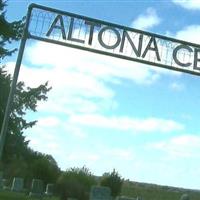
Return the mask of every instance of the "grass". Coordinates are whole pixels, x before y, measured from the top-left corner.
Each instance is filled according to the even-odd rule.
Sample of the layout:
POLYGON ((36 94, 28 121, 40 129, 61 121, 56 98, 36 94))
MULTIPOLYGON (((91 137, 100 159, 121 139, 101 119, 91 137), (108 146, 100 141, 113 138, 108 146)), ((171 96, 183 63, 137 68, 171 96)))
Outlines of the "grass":
MULTIPOLYGON (((187 192, 190 196, 191 200, 200 200, 200 191, 190 190, 179 188, 165 186, 161 186, 157 185, 140 183, 132 182, 125 182, 123 185, 121 195, 129 197, 141 197, 145 200, 180 200, 181 195, 187 192)), ((36 198, 31 198, 26 195, 22 193, 18 193, 7 191, 0 191, 0 200, 39 200, 36 198)), ((41 200, 59 200, 58 198, 54 197, 50 198, 46 197, 41 200)))
MULTIPOLYGON (((0 200, 38 200, 38 198, 31 198, 28 196, 22 193, 11 192, 7 191, 0 191, 0 200)), ((58 198, 54 197, 50 198, 46 197, 41 200, 59 200, 58 198)))
POLYGON ((164 186, 155 185, 151 184, 145 184, 133 182, 127 182, 123 184, 122 191, 122 195, 132 197, 141 197, 146 200, 180 200, 181 195, 185 193, 189 194, 191 200, 200 200, 200 191, 190 190, 179 188, 164 186))

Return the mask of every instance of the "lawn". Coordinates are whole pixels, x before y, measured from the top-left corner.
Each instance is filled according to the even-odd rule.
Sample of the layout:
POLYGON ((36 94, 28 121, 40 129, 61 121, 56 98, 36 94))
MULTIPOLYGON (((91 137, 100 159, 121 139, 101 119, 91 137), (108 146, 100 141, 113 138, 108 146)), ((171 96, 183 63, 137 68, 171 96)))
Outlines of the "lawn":
MULTIPOLYGON (((18 193, 6 191, 0 191, 0 200, 36 200, 39 198, 31 198, 26 195, 22 193, 18 193)), ((54 197, 50 198, 46 197, 42 199, 45 200, 59 200, 59 199, 54 197)))
MULTIPOLYGON (((132 197, 136 197, 139 196, 143 198, 145 200, 180 200, 180 198, 183 193, 187 193, 191 196, 191 200, 200 200, 200 191, 195 191, 178 188, 169 187, 163 186, 159 186, 146 184, 130 183, 125 183, 124 185, 123 183, 122 191, 121 195, 132 197)), ((0 200, 38 200, 38 198, 31 198, 26 195, 23 193, 18 193, 7 191, 0 191, 0 200)), ((50 198, 46 197, 41 200, 59 200, 59 198, 54 197, 50 198)))

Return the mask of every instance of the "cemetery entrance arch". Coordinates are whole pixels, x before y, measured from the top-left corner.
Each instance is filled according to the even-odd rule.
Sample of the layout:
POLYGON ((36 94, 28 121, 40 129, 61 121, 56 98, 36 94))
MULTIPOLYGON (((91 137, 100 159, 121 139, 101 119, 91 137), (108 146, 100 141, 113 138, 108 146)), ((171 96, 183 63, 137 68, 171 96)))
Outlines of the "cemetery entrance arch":
POLYGON ((2 155, 10 111, 13 98, 24 51, 27 39, 33 39, 79 49, 110 56, 164 68, 196 75, 200 75, 200 45, 164 36, 143 31, 103 21, 75 14, 50 8, 35 4, 30 4, 28 11, 24 31, 21 42, 15 69, 11 88, 7 104, 1 131, 0 140, 0 160, 2 155))

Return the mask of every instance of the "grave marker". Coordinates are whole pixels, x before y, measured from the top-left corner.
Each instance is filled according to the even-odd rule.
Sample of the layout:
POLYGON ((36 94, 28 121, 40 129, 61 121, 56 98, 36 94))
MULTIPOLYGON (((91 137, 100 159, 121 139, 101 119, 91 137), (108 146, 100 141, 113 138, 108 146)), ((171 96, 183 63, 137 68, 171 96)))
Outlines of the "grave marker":
POLYGON ((91 189, 90 196, 90 200, 110 200, 112 199, 111 195, 111 191, 109 187, 95 186, 94 185, 91 189))
POLYGON ((2 179, 2 186, 3 190, 10 190, 9 183, 8 179, 2 179))
POLYGON ((34 179, 33 178, 31 187, 31 191, 29 195, 30 196, 42 196, 44 191, 44 185, 42 180, 38 179, 34 179))
POLYGON ((54 195, 53 194, 54 188, 54 184, 47 184, 46 188, 45 195, 50 196, 54 195))
POLYGON ((181 200, 190 200, 190 198, 188 194, 183 194, 180 199, 181 200))
POLYGON ((24 179, 22 178, 14 177, 12 185, 11 190, 17 192, 22 192, 24 188, 24 179))

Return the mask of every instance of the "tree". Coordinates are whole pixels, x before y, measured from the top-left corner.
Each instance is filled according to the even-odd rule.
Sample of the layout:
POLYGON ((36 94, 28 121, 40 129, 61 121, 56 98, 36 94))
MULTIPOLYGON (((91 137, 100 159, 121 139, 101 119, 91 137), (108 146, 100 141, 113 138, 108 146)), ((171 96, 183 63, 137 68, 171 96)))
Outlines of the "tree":
MULTIPOLYGON (((44 180, 45 184, 50 182, 55 183, 60 172, 56 162, 51 155, 47 155, 39 153, 34 151, 28 147, 28 142, 23 134, 25 129, 30 128, 36 124, 36 121, 27 121, 25 117, 26 113, 30 111, 36 112, 38 102, 47 100, 47 92, 51 89, 48 85, 48 83, 42 84, 35 88, 26 87, 23 82, 19 82, 16 86, 16 89, 14 97, 7 131, 7 135, 3 154, 2 165, 4 172, 4 176, 8 178, 16 176, 25 178, 26 181, 29 185, 32 178, 38 178, 44 180)), ((12 79, 9 73, 5 70, 5 66, 2 65, 1 62, 5 57, 13 54, 17 49, 8 50, 5 45, 15 40, 19 40, 21 37, 24 24, 23 20, 12 22, 11 23, 6 20, 5 13, 5 1, 0 0, 0 70, 0 129, 1 129, 10 88, 11 83, 12 79)))
POLYGON ((11 43, 14 40, 19 40, 21 37, 22 29, 23 31, 24 20, 17 21, 11 22, 11 23, 7 21, 5 16, 6 12, 5 10, 6 2, 7 1, 0 0, 0 28, 1 26, 0 33, 0 58, 5 58, 3 57, 8 56, 15 52, 17 50, 16 48, 11 50, 9 50, 5 47, 7 43, 11 43))
POLYGON ((58 191, 61 200, 64 200, 68 198, 76 198, 80 200, 85 200, 89 199, 89 193, 91 186, 96 184, 96 182, 95 178, 91 173, 86 167, 81 167, 83 168, 72 168, 68 170, 65 172, 63 172, 59 178, 57 183, 58 191))
POLYGON ((111 190, 111 194, 114 198, 115 197, 121 193, 121 191, 123 180, 119 174, 115 170, 115 169, 110 173, 104 173, 101 179, 100 184, 101 186, 105 186, 110 188, 111 190))
POLYGON ((42 154, 38 152, 34 152, 32 160, 32 164, 28 167, 31 167, 29 168, 32 173, 32 178, 35 178, 43 180, 45 184, 52 183, 56 183, 58 177, 60 173, 60 169, 58 167, 56 162, 52 156, 50 155, 48 155, 42 154))
MULTIPOLYGON (((10 116, 5 144, 2 161, 3 161, 4 168, 12 165, 10 164, 15 162, 15 165, 19 165, 16 163, 26 159, 26 153, 29 151, 27 147, 28 143, 23 135, 24 130, 31 127, 36 124, 36 121, 27 121, 25 118, 26 113, 29 111, 35 112, 37 107, 37 103, 43 100, 47 100, 47 94, 50 89, 52 89, 48 86, 48 82, 35 88, 26 87, 23 82, 19 82, 16 87, 16 91, 14 97, 10 116)), ((6 106, 11 83, 11 77, 5 69, 5 66, 1 63, 4 58, 11 55, 16 51, 16 49, 8 50, 6 47, 7 44, 20 39, 22 31, 24 24, 23 20, 11 22, 7 22, 5 14, 6 14, 5 8, 6 4, 4 0, 0 0, 0 63, 0 129, 1 129, 6 106)))

